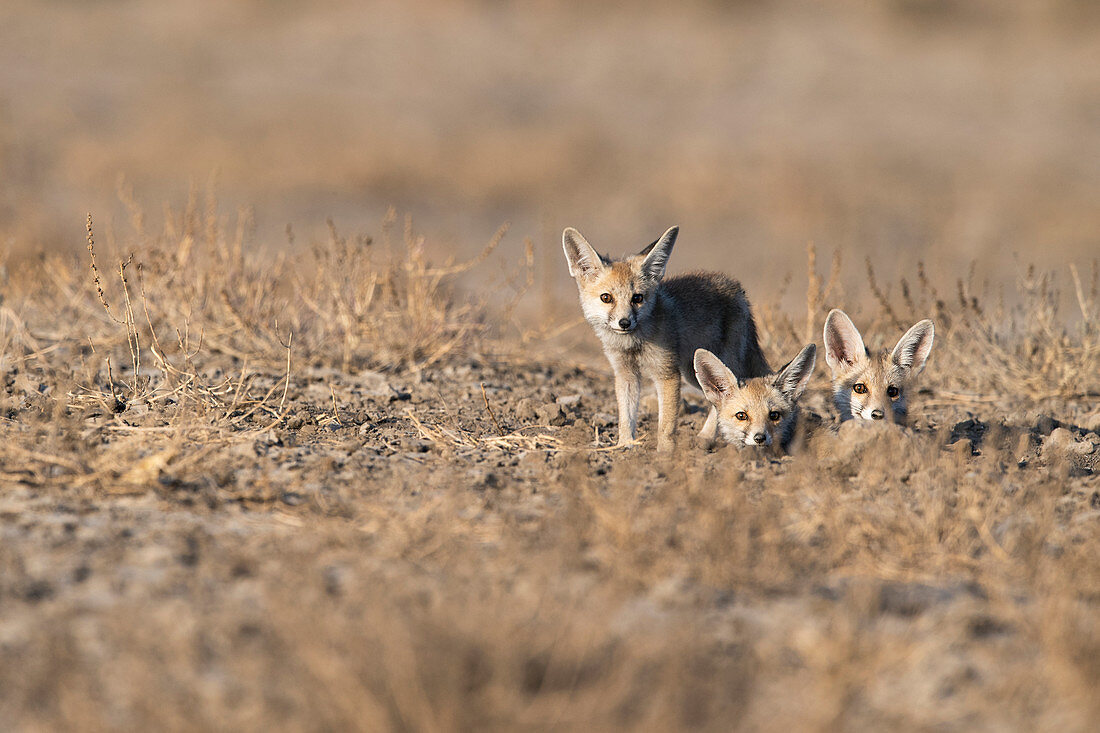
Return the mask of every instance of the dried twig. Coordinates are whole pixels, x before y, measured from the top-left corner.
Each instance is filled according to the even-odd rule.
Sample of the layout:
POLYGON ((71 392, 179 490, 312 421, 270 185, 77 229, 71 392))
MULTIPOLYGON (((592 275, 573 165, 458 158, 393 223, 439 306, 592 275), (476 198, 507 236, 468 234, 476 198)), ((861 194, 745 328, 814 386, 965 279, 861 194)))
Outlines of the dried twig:
POLYGON ((505 434, 498 421, 488 401, 486 392, 484 382, 480 382, 481 391, 486 409, 499 435, 503 437, 505 434))

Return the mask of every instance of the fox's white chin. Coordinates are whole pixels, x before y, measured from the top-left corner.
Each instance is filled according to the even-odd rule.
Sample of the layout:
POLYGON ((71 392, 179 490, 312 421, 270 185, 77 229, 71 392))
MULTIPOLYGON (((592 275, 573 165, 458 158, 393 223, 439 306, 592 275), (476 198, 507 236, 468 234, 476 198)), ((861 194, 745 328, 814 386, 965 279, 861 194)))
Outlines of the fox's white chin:
POLYGON ((628 329, 620 329, 619 327, 607 324, 602 329, 603 332, 616 337, 622 337, 633 338, 637 337, 638 329, 636 325, 628 329))

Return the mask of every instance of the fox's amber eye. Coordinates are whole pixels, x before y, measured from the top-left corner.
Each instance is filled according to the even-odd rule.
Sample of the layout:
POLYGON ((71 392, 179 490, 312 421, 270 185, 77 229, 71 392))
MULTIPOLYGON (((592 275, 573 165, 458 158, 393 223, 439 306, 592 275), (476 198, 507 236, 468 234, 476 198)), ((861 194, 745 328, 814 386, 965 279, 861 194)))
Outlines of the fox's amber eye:
POLYGON ((768 416, 770 420, 774 422, 779 420, 782 416, 780 412, 776 411, 771 411, 768 416))
POLYGON ((862 383, 857 383, 853 385, 853 392, 860 395, 865 394, 869 391, 866 385, 862 383))
POLYGON ((892 385, 887 388, 887 392, 888 396, 892 399, 896 399, 900 394, 900 390, 895 386, 892 385))
POLYGON ((738 411, 740 412, 735 413, 735 418, 740 421, 747 421, 748 417, 747 413, 743 411, 738 411))
POLYGON ((600 297, 601 301, 605 303, 610 303, 614 300, 610 293, 603 293, 600 297))
POLYGON ((644 301, 644 296, 636 292, 632 297, 631 302, 635 304, 640 304, 644 301))

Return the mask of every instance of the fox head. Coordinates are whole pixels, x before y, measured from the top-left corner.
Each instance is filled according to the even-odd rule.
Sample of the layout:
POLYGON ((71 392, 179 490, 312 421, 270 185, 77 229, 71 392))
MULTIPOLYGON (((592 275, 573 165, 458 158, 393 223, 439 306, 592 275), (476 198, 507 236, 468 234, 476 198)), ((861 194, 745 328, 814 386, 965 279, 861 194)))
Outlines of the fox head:
POLYGON ((857 418, 873 420, 888 420, 903 425, 907 419, 908 397, 912 380, 923 368, 933 345, 934 327, 932 320, 922 320, 910 328, 900 339, 892 351, 885 351, 874 355, 866 348, 859 332, 844 312, 834 309, 829 313, 824 326, 825 358, 832 371, 834 387, 834 400, 842 420, 857 418))
POLYGON ((805 390, 816 363, 816 345, 810 344, 803 348, 795 358, 776 373, 742 381, 716 356, 706 349, 697 349, 694 358, 695 374, 706 397, 718 411, 718 432, 726 442, 742 446, 779 446, 785 449, 793 437, 798 417, 797 402, 805 390))
POLYGON ((667 263, 678 234, 678 227, 672 227, 659 239, 634 256, 621 260, 613 260, 598 253, 575 228, 566 228, 563 234, 563 247, 571 276, 576 280, 584 316, 602 339, 623 339, 631 342, 638 338, 652 311, 656 300, 656 292, 664 275, 667 263))

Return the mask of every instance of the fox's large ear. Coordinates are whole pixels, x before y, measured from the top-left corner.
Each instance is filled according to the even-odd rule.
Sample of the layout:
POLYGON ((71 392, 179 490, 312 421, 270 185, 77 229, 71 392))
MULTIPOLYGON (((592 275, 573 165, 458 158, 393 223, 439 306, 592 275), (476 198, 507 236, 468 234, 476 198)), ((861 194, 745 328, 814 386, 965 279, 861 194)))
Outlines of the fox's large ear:
POLYGON ((737 389, 737 380, 735 375, 718 357, 708 350, 700 348, 695 351, 694 358, 694 369, 697 379, 704 394, 709 401, 716 406, 721 404, 722 400, 737 389))
POLYGON ((834 372, 840 365, 852 365, 862 359, 866 358, 866 348, 860 334, 848 316, 842 311, 834 308, 827 316, 824 327, 825 361, 834 372))
POLYGON ((642 267, 647 277, 658 282, 663 276, 670 256, 678 234, 678 227, 673 226, 664 233, 661 238, 644 249, 640 254, 644 259, 642 267))
POLYGON ((925 319, 912 326, 898 342, 891 354, 891 360, 897 365, 910 371, 914 374, 919 373, 923 368, 932 348, 934 336, 934 325, 931 320, 925 319))
POLYGON ((570 227, 563 230, 563 247, 567 260, 570 275, 575 278, 587 278, 601 271, 605 268, 604 262, 598 253, 576 229, 570 227))
POLYGON ((800 398, 807 386, 816 364, 816 345, 812 343, 804 347, 795 358, 781 369, 775 378, 774 385, 790 399, 794 401, 800 398))

